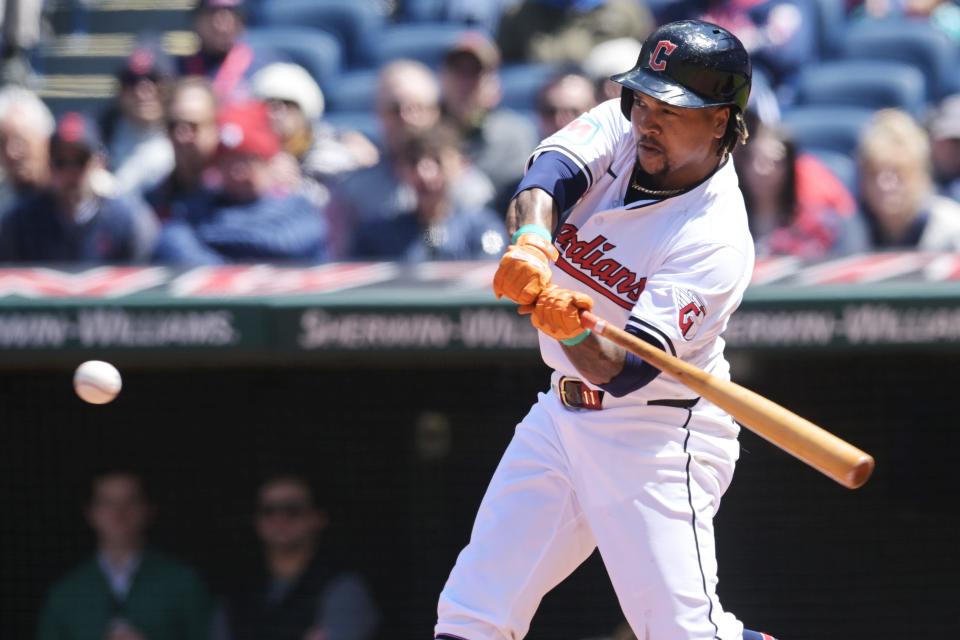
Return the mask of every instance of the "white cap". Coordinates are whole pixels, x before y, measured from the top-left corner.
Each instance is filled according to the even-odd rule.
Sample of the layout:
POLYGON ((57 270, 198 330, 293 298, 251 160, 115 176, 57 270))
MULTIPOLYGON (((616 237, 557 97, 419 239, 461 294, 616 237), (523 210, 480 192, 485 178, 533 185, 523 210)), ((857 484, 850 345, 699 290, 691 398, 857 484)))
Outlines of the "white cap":
POLYGON ((643 44, 634 38, 623 37, 601 42, 592 49, 583 63, 583 68, 590 77, 595 80, 608 78, 613 75, 632 69, 636 64, 643 44))
POLYGON ((316 121, 322 116, 324 109, 324 99, 321 89, 307 71, 301 66, 290 63, 272 63, 259 71, 252 77, 252 87, 254 95, 259 98, 265 100, 271 99, 288 101, 296 103, 309 121, 316 121))

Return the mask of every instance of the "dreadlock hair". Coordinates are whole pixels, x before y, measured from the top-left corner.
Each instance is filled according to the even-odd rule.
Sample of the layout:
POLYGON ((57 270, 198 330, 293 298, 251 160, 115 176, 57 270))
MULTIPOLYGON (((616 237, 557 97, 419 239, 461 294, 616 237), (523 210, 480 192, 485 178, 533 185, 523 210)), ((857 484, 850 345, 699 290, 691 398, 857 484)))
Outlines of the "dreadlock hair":
POLYGON ((749 137, 749 133, 747 125, 742 112, 737 106, 730 106, 730 118, 728 119, 726 131, 721 139, 717 154, 722 157, 733 152, 737 144, 745 144, 749 137))

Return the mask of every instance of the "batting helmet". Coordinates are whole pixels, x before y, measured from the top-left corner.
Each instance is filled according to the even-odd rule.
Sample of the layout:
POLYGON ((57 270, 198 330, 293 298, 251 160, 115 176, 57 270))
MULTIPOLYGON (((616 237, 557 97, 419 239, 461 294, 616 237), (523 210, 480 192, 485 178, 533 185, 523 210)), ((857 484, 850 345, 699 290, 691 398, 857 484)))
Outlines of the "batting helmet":
POLYGON ((729 31, 711 23, 695 20, 685 20, 665 24, 653 32, 644 42, 636 65, 629 71, 612 76, 611 80, 623 85, 621 96, 621 110, 629 121, 633 100, 633 92, 637 91, 677 107, 698 108, 726 105, 737 106, 742 113, 746 107, 751 85, 751 65, 748 53, 741 42, 729 31))

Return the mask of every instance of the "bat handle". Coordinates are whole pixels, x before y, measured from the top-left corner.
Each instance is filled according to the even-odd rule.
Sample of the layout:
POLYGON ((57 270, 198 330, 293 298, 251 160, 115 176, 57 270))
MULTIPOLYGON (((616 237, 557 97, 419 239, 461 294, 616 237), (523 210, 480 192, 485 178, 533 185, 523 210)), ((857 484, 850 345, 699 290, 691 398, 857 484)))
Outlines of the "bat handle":
POLYGON ((581 322, 584 327, 591 330, 598 335, 603 335, 607 325, 606 321, 589 311, 585 310, 581 312, 581 322))

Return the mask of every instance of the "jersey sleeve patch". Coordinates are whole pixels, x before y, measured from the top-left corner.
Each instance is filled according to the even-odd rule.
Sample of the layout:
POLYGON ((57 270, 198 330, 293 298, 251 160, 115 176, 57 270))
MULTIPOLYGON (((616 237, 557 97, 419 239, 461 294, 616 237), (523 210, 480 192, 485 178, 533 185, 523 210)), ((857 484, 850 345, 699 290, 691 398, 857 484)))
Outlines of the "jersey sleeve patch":
POLYGON ((702 297, 689 289, 674 288, 674 297, 676 308, 676 317, 681 336, 687 341, 693 340, 706 317, 706 307, 702 297))
POLYGON ((553 136, 556 141, 564 141, 575 146, 584 145, 588 145, 597 135, 601 129, 600 122, 589 114, 583 114, 565 126, 553 136))

